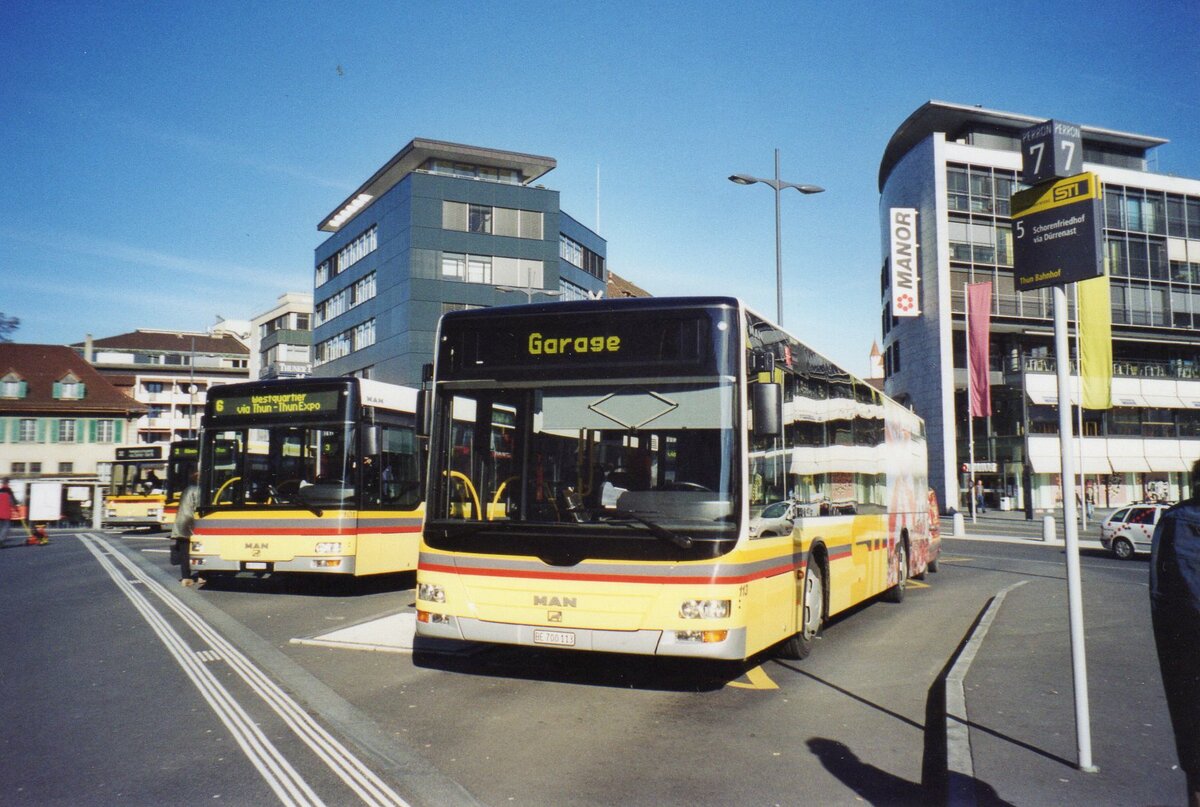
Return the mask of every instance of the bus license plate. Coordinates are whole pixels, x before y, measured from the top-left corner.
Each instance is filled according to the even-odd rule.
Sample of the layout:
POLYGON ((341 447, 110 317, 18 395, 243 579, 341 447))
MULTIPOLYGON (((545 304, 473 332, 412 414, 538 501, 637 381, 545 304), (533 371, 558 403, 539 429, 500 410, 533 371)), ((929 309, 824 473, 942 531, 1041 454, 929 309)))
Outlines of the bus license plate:
POLYGON ((244 563, 245 569, 252 570, 267 570, 267 562, 255 562, 249 561, 244 563))
POLYGON ((533 641, 538 644, 544 644, 560 646, 575 646, 575 633, 559 631, 534 630, 533 635, 533 641))

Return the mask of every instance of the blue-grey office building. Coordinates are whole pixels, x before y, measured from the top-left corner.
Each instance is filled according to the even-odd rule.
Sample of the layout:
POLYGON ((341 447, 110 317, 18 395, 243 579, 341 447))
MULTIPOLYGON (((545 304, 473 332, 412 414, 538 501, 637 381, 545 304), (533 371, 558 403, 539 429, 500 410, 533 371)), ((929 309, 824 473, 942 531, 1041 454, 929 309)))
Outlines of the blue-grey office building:
POLYGON ((313 374, 324 376, 353 375, 414 386, 421 382, 422 366, 432 361, 437 319, 448 310, 605 296, 607 274, 605 240, 559 209, 559 192, 535 183, 557 165, 553 158, 415 138, 317 225, 330 236, 315 250, 313 333, 313 374))

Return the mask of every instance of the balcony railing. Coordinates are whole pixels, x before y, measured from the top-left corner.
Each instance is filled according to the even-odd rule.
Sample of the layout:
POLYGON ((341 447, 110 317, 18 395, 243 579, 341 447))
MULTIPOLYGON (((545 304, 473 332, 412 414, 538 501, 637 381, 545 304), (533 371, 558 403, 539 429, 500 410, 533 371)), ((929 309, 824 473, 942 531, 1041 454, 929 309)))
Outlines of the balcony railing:
MULTIPOLYGON (((1200 378, 1200 367, 1194 362, 1184 360, 1152 361, 1142 360, 1138 361, 1120 360, 1113 362, 1113 375, 1117 377, 1195 379, 1200 378)), ((1057 359, 1053 357, 1026 356, 1017 360, 1022 362, 1020 367, 1024 372, 1037 373, 1057 373, 1057 359)), ((1077 361, 1071 360, 1070 372, 1077 373, 1077 361)), ((1013 366, 1012 371, 1019 369, 1013 366)))

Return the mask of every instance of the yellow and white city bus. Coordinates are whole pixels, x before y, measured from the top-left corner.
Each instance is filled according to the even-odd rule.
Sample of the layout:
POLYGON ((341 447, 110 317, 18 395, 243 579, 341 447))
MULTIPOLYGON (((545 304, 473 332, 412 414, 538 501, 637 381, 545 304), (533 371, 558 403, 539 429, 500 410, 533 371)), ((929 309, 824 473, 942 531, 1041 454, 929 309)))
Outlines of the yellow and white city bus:
POLYGON ((433 390, 426 513, 417 578, 417 635, 494 643, 721 659, 744 659, 770 647, 786 657, 805 657, 826 618, 879 595, 899 601, 910 576, 923 575, 937 559, 931 542, 924 429, 921 419, 730 298, 647 298, 554 303, 447 313, 439 326, 433 390), (776 500, 790 502, 790 529, 753 531, 752 515, 776 500))
POLYGON ((418 445, 415 434, 416 389, 363 379, 346 377, 273 380, 225 385, 209 390, 201 440, 201 502, 190 549, 192 568, 201 574, 303 572, 362 576, 416 569, 423 506, 418 445))
POLYGON ((160 527, 168 531, 172 529, 178 510, 180 499, 190 480, 192 473, 198 470, 199 456, 199 440, 179 440, 169 444, 163 505, 160 518, 160 527))
POLYGON ((102 527, 109 528, 145 527, 155 529, 160 528, 165 497, 164 492, 166 468, 164 447, 160 443, 136 446, 116 447, 109 480, 105 494, 102 527))

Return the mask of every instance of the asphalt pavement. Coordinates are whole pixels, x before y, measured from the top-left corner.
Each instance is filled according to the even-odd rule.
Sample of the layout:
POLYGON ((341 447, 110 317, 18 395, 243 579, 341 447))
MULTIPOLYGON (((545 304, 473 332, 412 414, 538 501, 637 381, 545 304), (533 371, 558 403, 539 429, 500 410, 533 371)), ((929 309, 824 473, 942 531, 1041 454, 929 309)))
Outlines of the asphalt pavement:
MULTIPOLYGON (((1015 583, 991 600, 946 671, 947 804, 959 805, 1184 805, 1185 775, 1179 770, 1157 665, 1144 663, 1155 654, 1149 611, 1148 584, 1139 574, 1130 575, 1130 596, 1119 605, 1088 594, 1086 568, 1081 589, 1087 666, 1086 707, 1081 713, 1072 671, 1070 635, 1063 530, 1059 522, 1046 541, 1041 514, 1029 521, 1024 513, 991 512, 964 517, 965 532, 955 537, 952 518, 943 522, 947 527, 943 557, 952 562, 956 554, 970 555, 971 543, 986 541, 1055 547, 1025 579, 1015 583), (1062 612, 1049 617, 1035 604, 1049 596, 1062 598, 1062 612), (1080 769, 1085 747, 1090 751, 1092 770, 1080 769)), ((1079 535, 1081 557, 1101 555, 1098 522, 1107 512, 1099 513, 1079 535)), ((1149 571, 1145 555, 1126 562, 1149 571)))

